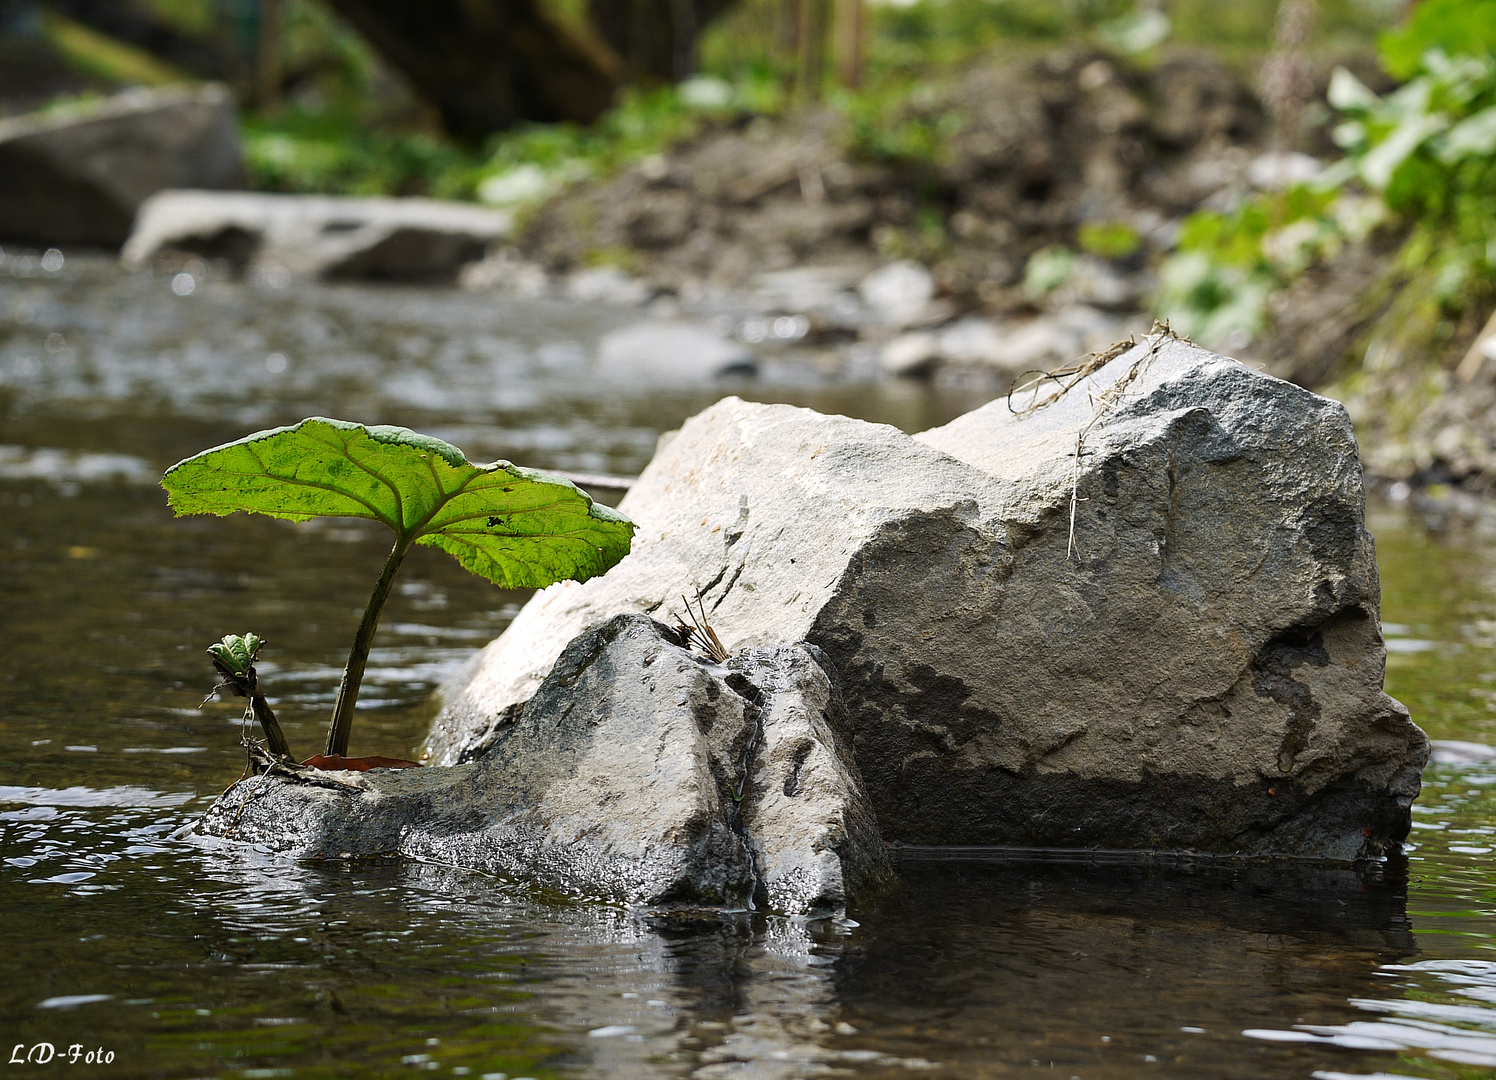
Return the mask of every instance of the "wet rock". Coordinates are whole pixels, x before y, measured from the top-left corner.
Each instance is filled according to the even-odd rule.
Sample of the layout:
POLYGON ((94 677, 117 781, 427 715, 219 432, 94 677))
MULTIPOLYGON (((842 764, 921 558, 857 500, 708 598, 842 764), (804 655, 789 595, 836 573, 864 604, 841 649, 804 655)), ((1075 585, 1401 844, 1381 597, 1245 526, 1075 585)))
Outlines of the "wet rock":
POLYGON ((186 252, 208 258, 223 258, 240 267, 273 268, 304 278, 453 280, 464 265, 480 259, 489 245, 506 234, 512 221, 506 212, 461 203, 415 198, 375 198, 172 190, 153 195, 142 207, 121 255, 126 267, 138 268, 167 252, 186 252))
POLYGON ((171 187, 230 188, 242 186, 245 181, 232 96, 223 86, 188 89, 131 90, 99 102, 0 121, 0 238, 56 245, 80 244, 116 247, 126 240, 139 205, 155 192, 171 187))
POLYGON ((701 589, 707 614, 730 653, 804 641, 819 647, 846 708, 833 729, 852 749, 885 840, 918 845, 1026 845, 1299 854, 1346 859, 1380 851, 1405 836, 1428 744, 1400 705, 1383 694, 1378 584, 1353 433, 1341 405, 1162 335, 1117 358, 1053 403, 1025 414, 1000 401, 915 438, 888 427, 728 398, 690 421, 662 447, 622 505, 640 526, 633 553, 605 577, 541 591, 452 688, 427 742, 437 761, 467 760, 519 715, 569 640, 621 612, 667 612, 681 592, 701 589))
POLYGON ((815 647, 802 644, 749 652, 730 663, 764 696, 760 713, 761 735, 751 772, 751 792, 743 799, 742 831, 753 852, 758 883, 770 910, 793 913, 841 911, 850 898, 871 896, 889 876, 884 847, 855 762, 835 731, 841 706, 822 666, 823 656, 815 647))
POLYGON ((887 863, 854 766, 824 718, 836 705, 814 649, 799 646, 745 656, 726 667, 713 666, 679 646, 672 631, 642 615, 613 619, 570 642, 515 722, 495 734, 476 761, 454 767, 331 773, 283 767, 237 784, 218 801, 196 828, 203 834, 252 843, 292 857, 343 857, 393 853, 489 872, 577 894, 640 904, 762 906, 793 915, 840 915, 856 890, 870 891, 888 874, 887 863))
POLYGON ((756 357, 743 346, 696 325, 670 320, 648 320, 607 333, 598 344, 597 372, 612 378, 678 382, 699 382, 726 375, 753 374, 757 369, 756 357))

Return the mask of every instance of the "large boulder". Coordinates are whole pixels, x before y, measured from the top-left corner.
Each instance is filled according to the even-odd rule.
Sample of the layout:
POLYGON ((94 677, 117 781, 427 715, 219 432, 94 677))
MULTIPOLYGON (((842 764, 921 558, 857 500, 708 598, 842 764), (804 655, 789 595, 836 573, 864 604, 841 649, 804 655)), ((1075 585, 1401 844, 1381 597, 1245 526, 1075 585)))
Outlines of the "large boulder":
POLYGON ((512 219, 506 212, 472 205, 425 198, 352 197, 188 190, 158 192, 142 206, 121 256, 128 268, 140 268, 162 254, 181 252, 226 260, 240 267, 298 278, 452 280, 467 263, 481 258, 490 243, 508 233, 512 219))
POLYGON ((212 86, 128 91, 101 101, 0 121, 0 239, 58 245, 80 244, 116 247, 125 241, 140 204, 153 193, 169 187, 228 188, 243 186, 245 179, 238 137, 235 101, 225 87, 212 86))
POLYGON ((445 768, 329 772, 278 765, 229 789, 196 827, 201 834, 252 843, 295 857, 345 857, 391 852, 494 873, 555 889, 629 903, 763 907, 793 915, 840 915, 852 898, 870 893, 888 873, 887 859, 849 756, 827 723, 837 707, 815 649, 802 645, 743 655, 724 668, 687 652, 674 632, 642 615, 622 615, 572 640, 519 716, 490 742, 478 762, 445 768))
POLYGON ((910 845, 1029 845, 1353 857, 1376 854, 1405 837, 1428 743, 1402 706, 1384 694, 1378 581, 1354 436, 1342 406, 1166 335, 1155 335, 1032 411, 1001 400, 915 438, 886 426, 726 398, 668 438, 621 506, 639 525, 632 554, 605 577, 543 590, 450 688, 426 746, 435 763, 480 759, 522 712, 570 640, 622 612, 668 613, 699 591, 709 620, 731 654, 806 641, 820 649, 846 709, 831 721, 854 755, 884 839, 910 845))

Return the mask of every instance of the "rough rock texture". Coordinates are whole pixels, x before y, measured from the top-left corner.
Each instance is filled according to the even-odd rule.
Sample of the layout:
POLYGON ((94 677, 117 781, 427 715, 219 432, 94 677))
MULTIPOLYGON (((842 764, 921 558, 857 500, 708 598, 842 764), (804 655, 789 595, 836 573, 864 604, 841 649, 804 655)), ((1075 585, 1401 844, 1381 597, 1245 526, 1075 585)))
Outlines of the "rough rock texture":
POLYGON ((764 905, 789 914, 839 915, 854 894, 870 892, 889 870, 851 759, 826 726, 825 713, 835 707, 814 650, 801 645, 744 657, 729 667, 712 666, 678 645, 672 631, 642 615, 618 616, 570 643, 516 721, 497 735, 475 763, 452 767, 343 773, 280 768, 237 784, 207 813, 199 832, 260 844, 300 857, 400 853, 513 877, 578 894, 646 904, 764 905))
POLYGON ((751 772, 751 795, 743 800, 741 827, 752 849, 763 903, 776 912, 836 911, 849 898, 870 896, 888 875, 882 841, 857 768, 849 751, 835 732, 840 705, 822 665, 825 657, 813 646, 801 645, 749 652, 729 663, 739 668, 742 678, 762 693, 759 739, 751 772))
POLYGON ((375 198, 172 190, 153 195, 142 207, 121 256, 126 267, 139 267, 166 252, 184 252, 226 260, 241 267, 279 268, 297 277, 354 278, 452 279, 466 263, 481 258, 488 244, 508 231, 510 219, 505 212, 464 204, 417 198, 375 198))
POLYGON ((640 524, 633 553, 606 577, 540 592, 450 691, 427 744, 436 761, 466 761, 519 713, 568 640, 622 611, 670 612, 681 592, 701 588, 709 618, 730 652, 805 640, 825 651, 827 670, 847 706, 836 731, 852 748, 885 839, 908 844, 1089 846, 1350 857, 1378 852, 1405 835, 1428 745, 1403 708, 1380 691, 1385 657, 1378 622, 1379 588, 1353 433, 1340 405, 1169 337, 1151 337, 1048 405, 1019 416, 1002 400, 913 439, 889 427, 729 398, 689 421, 660 451, 621 506, 640 524))
POLYGON ((187 89, 132 90, 83 108, 0 120, 0 238, 56 245, 81 244, 116 246, 125 241, 138 208, 149 195, 168 187, 228 188, 242 186, 244 179, 233 98, 222 86, 187 89))

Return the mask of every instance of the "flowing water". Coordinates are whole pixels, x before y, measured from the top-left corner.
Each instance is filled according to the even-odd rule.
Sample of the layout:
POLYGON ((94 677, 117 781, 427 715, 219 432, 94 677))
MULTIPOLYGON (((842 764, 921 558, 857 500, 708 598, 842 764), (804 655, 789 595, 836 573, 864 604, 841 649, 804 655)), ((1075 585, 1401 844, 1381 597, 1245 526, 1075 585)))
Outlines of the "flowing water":
MULTIPOLYGON (((810 924, 760 916, 668 920, 548 896, 480 875, 393 859, 294 865, 171 838, 242 771, 238 707, 201 700, 213 681, 202 648, 223 633, 253 629, 270 639, 262 671, 293 747, 318 749, 345 648, 384 553, 380 533, 345 521, 297 526, 250 517, 172 519, 154 479, 177 458, 258 428, 316 413, 409 425, 453 440, 475 456, 578 471, 636 473, 658 434, 727 391, 858 415, 918 431, 981 402, 822 368, 813 355, 770 357, 763 380, 682 388, 597 383, 586 368, 598 337, 636 314, 403 288, 270 286, 120 275, 104 262, 72 258, 54 272, 22 259, 0 264, 0 1045, 9 1075, 201 1077, 364 1076, 797 1078, 802 1077, 1478 1077, 1496 1070, 1496 798, 1496 731, 1496 541, 1472 527, 1433 532, 1391 507, 1375 512, 1389 641, 1389 687, 1446 748, 1427 774, 1408 856, 1359 870, 1112 860, 904 861, 899 888, 848 924, 810 924)), ((477 581, 436 551, 414 552, 380 630, 354 735, 356 752, 407 756, 430 718, 430 689, 509 620, 524 597, 477 581)))

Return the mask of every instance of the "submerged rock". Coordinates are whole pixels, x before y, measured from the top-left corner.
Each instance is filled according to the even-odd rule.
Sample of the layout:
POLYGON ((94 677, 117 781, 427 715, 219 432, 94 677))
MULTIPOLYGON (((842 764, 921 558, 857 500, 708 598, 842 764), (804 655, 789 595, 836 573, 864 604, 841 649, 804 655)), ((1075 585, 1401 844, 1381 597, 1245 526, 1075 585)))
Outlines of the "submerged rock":
POLYGON ((198 825, 199 833, 258 844, 297 857, 398 853, 508 876, 573 893, 641 904, 765 905, 791 915, 835 915, 888 874, 886 859, 851 760, 829 728, 825 715, 836 707, 815 650, 803 645, 747 655, 724 667, 707 663, 680 646, 672 631, 644 616, 625 614, 572 640, 514 723, 492 734, 477 762, 446 768, 328 772, 282 766, 233 786, 198 825))
POLYGON ((168 252, 182 252, 302 277, 332 279, 368 278, 383 279, 450 280, 467 264, 481 258, 489 244, 507 233, 511 220, 508 213, 467 204, 420 198, 389 198, 170 190, 154 195, 143 206, 121 254, 126 267, 137 268, 168 252))
POLYGON ((59 245, 78 244, 117 246, 125 241, 139 205, 154 193, 169 187, 226 188, 243 186, 245 180, 232 95, 221 85, 189 89, 131 90, 97 102, 0 121, 0 238, 59 245))
POLYGON ((850 746, 884 839, 912 845, 1028 845, 1352 857, 1375 854, 1404 838, 1428 750, 1425 736, 1381 689, 1385 655, 1378 623, 1379 588, 1353 433, 1342 406, 1167 336, 1154 336, 1032 412, 1002 400, 916 438, 885 426, 728 398, 691 420, 663 446, 621 506, 640 525, 633 553, 605 577, 543 590, 452 688, 427 743, 435 761, 455 765, 500 744, 571 640, 623 612, 667 613, 680 593, 700 589, 709 619, 731 654, 807 641, 821 650, 846 710, 830 716, 835 735, 850 746))

